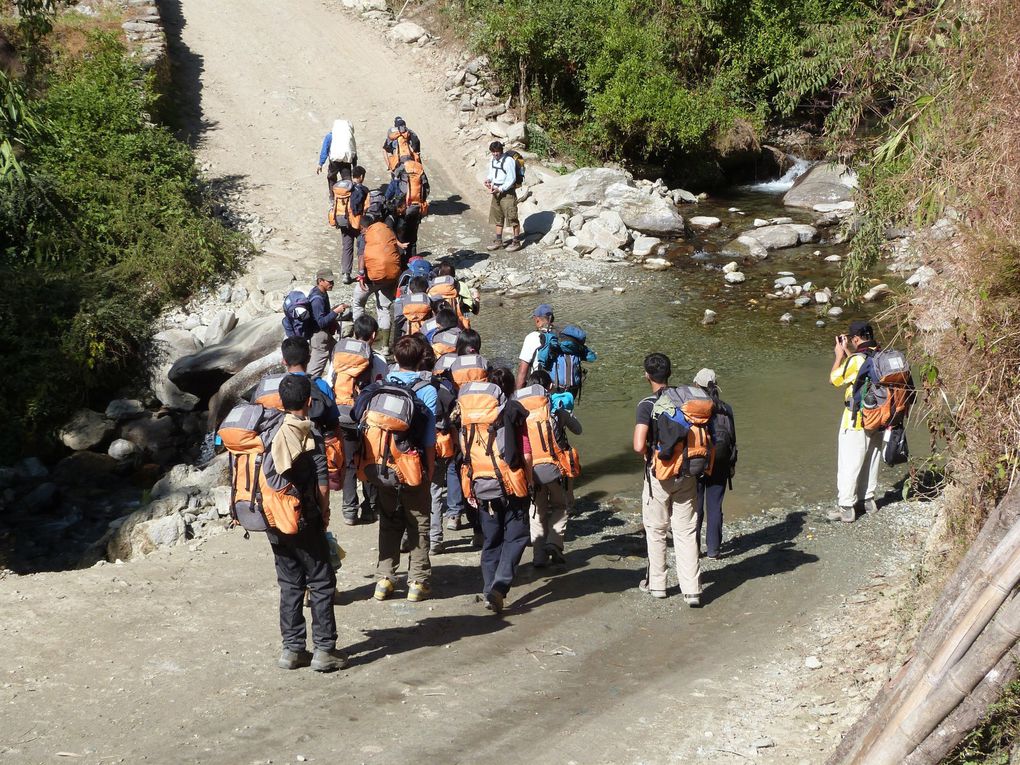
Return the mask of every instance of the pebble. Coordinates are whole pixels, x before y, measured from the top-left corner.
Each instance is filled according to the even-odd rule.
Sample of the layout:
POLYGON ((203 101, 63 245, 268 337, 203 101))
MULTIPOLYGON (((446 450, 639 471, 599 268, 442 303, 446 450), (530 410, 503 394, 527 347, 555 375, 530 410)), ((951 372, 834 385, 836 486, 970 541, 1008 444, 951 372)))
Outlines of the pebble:
POLYGON ((794 321, 794 317, 792 313, 787 312, 780 317, 779 321, 783 323, 791 323, 794 321))
POLYGON ((666 270, 672 267, 672 263, 666 259, 660 258, 646 258, 642 263, 643 267, 649 270, 656 271, 661 271, 666 270))
POLYGON ((819 320, 815 323, 816 327, 822 328, 821 327, 826 327, 826 323, 822 320, 819 320))
POLYGON ((827 311, 827 315, 831 317, 840 317, 843 313, 843 308, 837 306, 833 306, 827 311))
POLYGON ((745 281, 746 277, 742 272, 737 271, 733 271, 725 274, 725 278, 726 282, 733 284, 741 283, 745 281))
POLYGON ((842 256, 833 254, 835 255, 830 255, 824 258, 825 261, 834 263, 842 261, 842 256))
POLYGON ((731 261, 725 265, 722 269, 724 273, 730 273, 738 271, 739 267, 736 261, 731 261))
POLYGON ((715 324, 717 316, 717 312, 710 309, 705 309, 702 321, 702 325, 706 325, 715 324))
POLYGON ((613 287, 613 290, 614 294, 622 294, 626 291, 625 287, 616 286, 618 287, 613 287))
POLYGON ((814 670, 822 668, 822 662, 815 656, 808 656, 804 661, 804 666, 808 669, 814 670))

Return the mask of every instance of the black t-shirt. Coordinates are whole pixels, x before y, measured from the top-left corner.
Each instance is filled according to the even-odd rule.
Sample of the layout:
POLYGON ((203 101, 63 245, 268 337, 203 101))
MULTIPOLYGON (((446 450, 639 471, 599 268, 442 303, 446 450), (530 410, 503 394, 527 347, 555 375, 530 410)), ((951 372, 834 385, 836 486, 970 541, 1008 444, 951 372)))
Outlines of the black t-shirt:
POLYGON ((649 430, 646 438, 646 450, 651 448, 653 436, 653 411, 654 405, 662 391, 660 391, 644 398, 638 403, 636 411, 636 425, 643 425, 648 426, 649 430))

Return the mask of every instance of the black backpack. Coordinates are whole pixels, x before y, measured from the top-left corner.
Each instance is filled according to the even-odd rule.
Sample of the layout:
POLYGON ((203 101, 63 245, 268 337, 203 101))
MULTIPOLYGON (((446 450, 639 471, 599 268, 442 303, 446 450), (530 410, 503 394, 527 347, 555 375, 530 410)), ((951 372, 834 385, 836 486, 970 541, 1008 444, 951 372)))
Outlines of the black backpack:
POLYGON ((709 428, 715 448, 715 465, 724 470, 729 469, 730 475, 737 462, 738 453, 735 432, 735 425, 732 410, 725 402, 717 399, 715 412, 709 423, 709 428))

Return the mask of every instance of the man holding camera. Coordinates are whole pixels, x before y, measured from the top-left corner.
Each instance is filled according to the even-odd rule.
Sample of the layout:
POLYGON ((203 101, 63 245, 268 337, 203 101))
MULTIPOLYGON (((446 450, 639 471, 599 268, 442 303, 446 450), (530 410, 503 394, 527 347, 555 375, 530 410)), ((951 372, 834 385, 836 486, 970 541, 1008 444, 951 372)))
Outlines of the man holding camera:
POLYGON ((523 246, 520 236, 520 225, 517 206, 518 201, 516 196, 517 174, 516 160, 513 155, 504 151, 504 145, 498 141, 493 141, 489 147, 491 158, 489 170, 485 185, 491 196, 489 223, 495 225, 495 237, 493 243, 487 246, 487 250, 494 251, 505 248, 508 252, 520 250, 523 246), (512 226, 513 238, 509 244, 504 245, 502 235, 505 226, 512 226))
POLYGON ((879 349, 870 323, 857 319, 849 325, 848 334, 837 336, 834 351, 835 357, 830 374, 830 382, 837 387, 845 386, 844 405, 838 440, 838 464, 837 475, 838 507, 828 512, 827 517, 831 520, 840 520, 846 523, 855 522, 859 508, 873 513, 878 509, 874 499, 881 454, 883 433, 869 433, 863 429, 860 396, 863 388, 857 382, 868 356, 879 349))

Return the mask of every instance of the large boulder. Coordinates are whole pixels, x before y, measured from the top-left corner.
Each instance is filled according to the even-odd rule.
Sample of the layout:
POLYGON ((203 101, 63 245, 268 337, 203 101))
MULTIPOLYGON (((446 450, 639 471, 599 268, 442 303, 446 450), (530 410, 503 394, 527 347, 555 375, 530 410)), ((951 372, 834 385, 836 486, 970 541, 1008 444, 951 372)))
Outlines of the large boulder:
POLYGON ((805 224, 778 224, 755 228, 746 232, 741 236, 756 240, 767 250, 783 249, 814 241, 817 237, 817 230, 812 226, 805 224))
POLYGON ((630 175, 622 170, 607 168, 580 168, 563 176, 545 178, 539 189, 535 189, 541 204, 548 209, 556 210, 594 204, 602 202, 609 187, 615 184, 628 184, 631 180, 630 175))
POLYGON ((387 33, 394 41, 407 44, 415 43, 421 38, 427 35, 427 31, 419 25, 409 21, 402 21, 391 27, 387 33))
POLYGON ((205 344, 215 344, 220 342, 237 326, 238 322, 236 314, 232 310, 226 309, 216 313, 209 322, 205 335, 205 344))
POLYGON ((105 416, 110 419, 118 422, 138 417, 145 413, 145 408, 141 401, 134 399, 117 399, 110 401, 105 411, 105 416))
POLYGON ((586 221, 581 227, 577 236, 579 243, 584 247, 592 249, 602 248, 608 252, 614 249, 624 247, 629 241, 629 234, 622 218, 618 211, 606 210, 601 213, 598 218, 586 221))
POLYGON ((73 450, 77 451, 90 449, 103 443, 112 435, 115 427, 114 423, 98 412, 87 409, 82 409, 77 411, 59 432, 59 436, 63 444, 73 450))
POLYGON ((685 222, 670 199, 621 183, 614 183, 607 188, 602 203, 606 208, 617 211, 628 228, 652 235, 673 235, 682 234, 685 230, 685 222))
POLYGON ((822 163, 814 166, 798 178, 791 189, 783 196, 783 202, 786 206, 811 209, 820 204, 834 204, 853 200, 853 190, 859 185, 856 173, 845 165, 837 163, 822 163))
POLYGON ((174 420, 171 416, 156 417, 150 413, 146 416, 129 421, 123 424, 120 431, 120 437, 133 443, 147 456, 159 462, 164 462, 173 456, 173 450, 176 445, 178 429, 174 420))
POLYGON ((280 317, 274 314, 236 327, 219 343, 207 346, 197 353, 178 360, 169 371, 170 381, 183 390, 206 399, 216 393, 226 380, 252 362, 279 348, 284 336, 280 317))
POLYGON ((283 371, 280 354, 276 349, 264 356, 251 362, 225 382, 209 400, 206 429, 210 433, 216 430, 219 424, 244 393, 256 385, 267 373, 283 371))
POLYGON ((149 375, 149 385, 157 399, 168 408, 184 411, 192 411, 198 403, 198 397, 180 390, 168 377, 169 370, 178 359, 195 353, 202 347, 190 331, 179 329, 170 329, 158 333, 153 337, 151 348, 152 363, 149 375))
POLYGON ((78 487, 99 493, 103 493, 122 484, 121 472, 119 462, 107 454, 85 451, 81 451, 70 455, 57 463, 52 474, 52 480, 61 486, 78 487))
POLYGON ((155 500, 122 520, 116 521, 117 525, 107 544, 107 557, 110 561, 121 560, 126 561, 149 553, 159 548, 172 546, 184 540, 186 533, 184 520, 180 512, 187 507, 188 495, 179 494, 173 496, 155 500))

